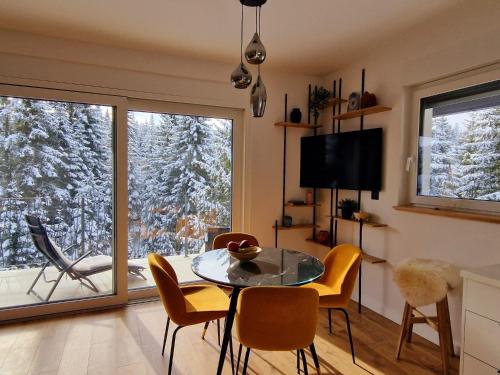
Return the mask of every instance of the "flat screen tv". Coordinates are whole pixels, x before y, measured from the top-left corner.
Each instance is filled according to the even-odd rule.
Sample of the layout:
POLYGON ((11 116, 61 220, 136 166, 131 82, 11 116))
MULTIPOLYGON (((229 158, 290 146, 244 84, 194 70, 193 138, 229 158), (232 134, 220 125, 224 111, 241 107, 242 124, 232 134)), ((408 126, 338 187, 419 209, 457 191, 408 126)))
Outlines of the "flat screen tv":
POLYGON ((348 132, 301 138, 300 183, 300 187, 319 188, 332 188, 375 191, 381 191, 382 167, 382 128, 375 128, 362 131, 348 132))

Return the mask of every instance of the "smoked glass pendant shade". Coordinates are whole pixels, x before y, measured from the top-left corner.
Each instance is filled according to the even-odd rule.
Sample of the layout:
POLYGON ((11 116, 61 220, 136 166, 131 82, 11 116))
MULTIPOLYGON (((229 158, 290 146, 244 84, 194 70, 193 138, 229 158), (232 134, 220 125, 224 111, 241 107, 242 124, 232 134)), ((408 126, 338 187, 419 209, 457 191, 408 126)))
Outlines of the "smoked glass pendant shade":
POLYGON ((245 51, 245 57, 248 63, 255 65, 261 64, 265 61, 266 57, 266 52, 265 48, 260 39, 259 35, 256 31, 252 38, 245 51))
POLYGON ((236 69, 232 72, 231 77, 231 82, 233 86, 234 87, 238 89, 245 89, 251 84, 252 80, 252 76, 250 72, 243 63, 240 63, 236 69))
POLYGON ((267 95, 265 86, 261 78, 260 74, 259 74, 255 83, 251 91, 251 111, 253 117, 263 117, 265 110, 267 99, 267 95))

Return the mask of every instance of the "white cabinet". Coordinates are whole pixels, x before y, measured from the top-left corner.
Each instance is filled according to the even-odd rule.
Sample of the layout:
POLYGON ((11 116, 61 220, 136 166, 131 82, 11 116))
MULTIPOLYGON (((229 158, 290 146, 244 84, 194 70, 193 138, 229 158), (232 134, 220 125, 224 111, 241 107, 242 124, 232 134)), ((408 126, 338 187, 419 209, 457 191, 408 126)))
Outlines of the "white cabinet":
POLYGON ((461 271, 461 275, 464 279, 462 321, 462 338, 461 353, 460 374, 465 375, 500 374, 500 265, 494 265, 478 269, 461 271))

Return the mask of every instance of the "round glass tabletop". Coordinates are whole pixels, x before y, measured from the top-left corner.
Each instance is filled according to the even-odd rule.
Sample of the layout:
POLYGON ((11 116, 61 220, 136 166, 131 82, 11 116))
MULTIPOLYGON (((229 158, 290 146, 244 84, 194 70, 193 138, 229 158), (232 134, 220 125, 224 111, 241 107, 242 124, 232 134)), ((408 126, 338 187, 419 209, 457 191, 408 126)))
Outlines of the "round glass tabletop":
POLYGON ((204 279, 219 284, 236 287, 265 286, 297 286, 313 281, 320 277, 324 271, 324 265, 320 260, 310 255, 297 251, 278 248, 262 248, 262 252, 253 260, 246 262, 241 262, 231 257, 226 249, 218 249, 209 251, 199 255, 193 259, 192 270, 195 274, 204 279))

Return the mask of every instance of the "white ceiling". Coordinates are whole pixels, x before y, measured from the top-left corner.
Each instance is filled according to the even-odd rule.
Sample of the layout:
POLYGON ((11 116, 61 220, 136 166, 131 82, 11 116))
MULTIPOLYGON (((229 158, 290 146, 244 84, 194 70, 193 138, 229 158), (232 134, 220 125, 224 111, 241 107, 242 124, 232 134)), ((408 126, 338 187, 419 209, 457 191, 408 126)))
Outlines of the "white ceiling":
MULTIPOLYGON (((239 29, 241 8, 238 0, 28 0, 0 0, 0 28, 142 50, 150 50, 180 56, 204 59, 237 64, 239 58, 239 29)), ((268 52, 267 65, 288 71, 319 75, 330 72, 371 48, 375 48, 382 41, 444 11, 457 4, 456 0, 269 0, 262 8, 262 40, 268 52)), ((246 7, 244 46, 250 41, 254 26, 254 10, 246 7)))

